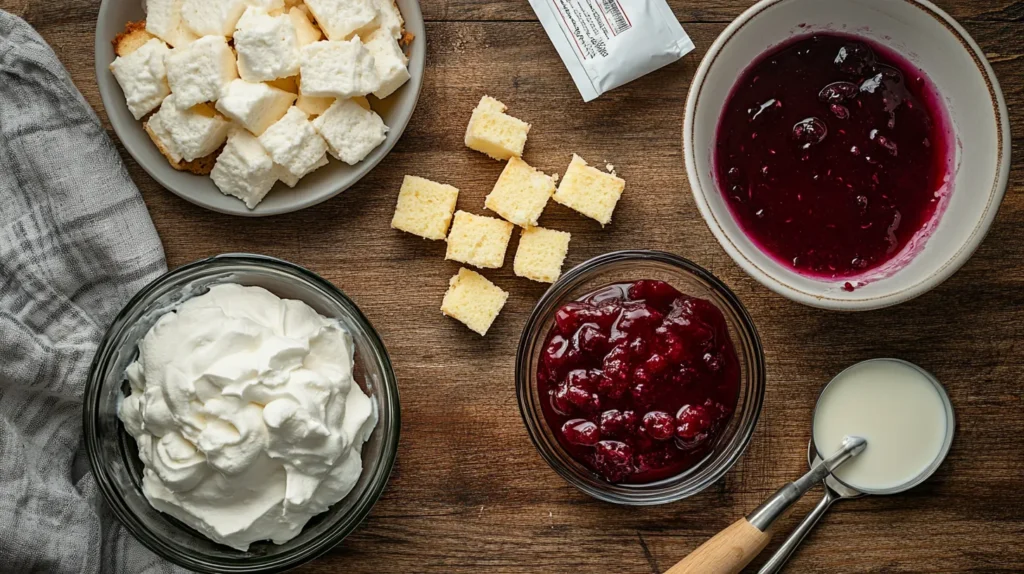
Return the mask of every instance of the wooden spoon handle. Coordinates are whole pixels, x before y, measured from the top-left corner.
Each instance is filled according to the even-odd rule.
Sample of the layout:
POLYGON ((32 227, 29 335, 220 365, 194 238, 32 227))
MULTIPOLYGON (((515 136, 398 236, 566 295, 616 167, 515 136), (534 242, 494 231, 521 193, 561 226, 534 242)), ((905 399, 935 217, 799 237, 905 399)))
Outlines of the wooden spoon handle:
POLYGON ((763 532, 753 525, 745 518, 741 518, 698 547, 685 558, 667 570, 664 574, 737 574, 763 550, 771 539, 771 530, 763 532))

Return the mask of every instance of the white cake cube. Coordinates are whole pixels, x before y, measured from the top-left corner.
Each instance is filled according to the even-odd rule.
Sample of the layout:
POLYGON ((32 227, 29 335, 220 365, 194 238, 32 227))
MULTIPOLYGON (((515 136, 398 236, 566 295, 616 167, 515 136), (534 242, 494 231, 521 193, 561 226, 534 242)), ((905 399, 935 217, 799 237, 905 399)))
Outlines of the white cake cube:
POLYGON ((321 115, 335 102, 335 98, 329 97, 321 97, 307 96, 300 93, 295 103, 295 105, 312 117, 321 115))
POLYGON ((332 97, 343 99, 365 95, 380 89, 381 85, 373 57, 359 39, 356 37, 348 41, 318 41, 301 48, 301 68, 300 91, 307 96, 332 97))
POLYGON ((312 13, 319 26, 329 40, 342 41, 350 38, 356 34, 369 32, 377 26, 378 20, 378 11, 375 5, 375 0, 306 0, 305 4, 312 13))
POLYGON ((209 105, 183 106, 178 102, 176 93, 165 98, 159 110, 150 117, 144 125, 145 129, 164 154, 176 163, 182 161, 190 161, 211 154, 225 142, 231 124, 214 111, 209 105))
POLYGON ((321 39, 322 35, 321 31, 310 20, 306 12, 297 7, 293 7, 288 10, 288 15, 291 20, 295 28, 299 46, 301 47, 312 43, 321 39))
POLYGON ((271 189, 278 178, 272 159, 257 139, 246 130, 236 129, 228 136, 226 145, 218 157, 210 175, 213 181, 222 193, 240 198, 250 210, 255 208, 271 189))
POLYGON ((387 30, 377 29, 365 38, 364 45, 373 57, 377 73, 380 79, 380 87, 372 93, 378 98, 383 99, 389 96, 411 78, 407 68, 408 60, 395 38, 393 38, 387 30))
POLYGON ((327 164, 327 144, 309 121, 307 115, 293 105, 283 117, 264 131, 259 137, 259 141, 274 161, 284 167, 293 175, 300 178, 320 167, 327 164))
POLYGON ((375 112, 367 110, 351 99, 339 99, 325 112, 313 121, 314 126, 327 143, 331 155, 348 164, 353 165, 364 159, 371 151, 385 141, 388 128, 375 112))
POLYGON ((257 136, 262 134, 268 127, 283 117, 296 99, 295 95, 263 83, 251 83, 241 79, 231 81, 223 96, 216 102, 216 109, 257 136))
POLYGON ((185 46, 173 49, 166 58, 167 77, 169 86, 181 106, 188 107, 201 103, 220 99, 230 82, 238 77, 234 54, 223 36, 211 35, 200 38, 185 46))
POLYGON ((167 81, 165 58, 170 51, 161 39, 153 38, 126 56, 118 57, 108 66, 121 87, 126 99, 129 110, 137 120, 159 106, 170 91, 167 81))
POLYGON ((146 0, 146 31, 174 47, 183 46, 199 38, 193 32, 186 27, 181 17, 183 0, 146 0))
POLYGON ((245 0, 182 0, 181 16, 188 28, 197 36, 217 35, 229 38, 233 33, 238 20, 248 5, 245 0))
POLYGON ((401 38, 404 25, 404 20, 398 7, 395 0, 375 0, 374 3, 378 10, 378 23, 380 28, 386 30, 393 38, 397 39, 401 38))
POLYGON ((238 72, 241 78, 249 82, 269 81, 296 75, 299 71, 299 45, 295 27, 290 17, 286 15, 271 16, 261 9, 249 7, 239 21, 234 37, 234 43, 238 56, 238 72))

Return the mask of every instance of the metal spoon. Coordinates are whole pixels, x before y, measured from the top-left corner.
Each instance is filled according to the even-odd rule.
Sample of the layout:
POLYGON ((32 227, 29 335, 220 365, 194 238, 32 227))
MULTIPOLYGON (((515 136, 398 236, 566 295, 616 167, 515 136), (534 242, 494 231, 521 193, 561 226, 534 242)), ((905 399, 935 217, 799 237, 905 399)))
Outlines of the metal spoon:
MULTIPOLYGON (((833 475, 829 474, 822 482, 824 491, 824 495, 821 501, 800 523, 771 557, 760 569, 758 574, 774 574, 780 571, 805 538, 821 519, 832 504, 841 499, 851 499, 865 496, 865 494, 839 482, 833 475)), ((812 440, 808 448, 808 463, 812 468, 822 460, 817 454, 812 440)))

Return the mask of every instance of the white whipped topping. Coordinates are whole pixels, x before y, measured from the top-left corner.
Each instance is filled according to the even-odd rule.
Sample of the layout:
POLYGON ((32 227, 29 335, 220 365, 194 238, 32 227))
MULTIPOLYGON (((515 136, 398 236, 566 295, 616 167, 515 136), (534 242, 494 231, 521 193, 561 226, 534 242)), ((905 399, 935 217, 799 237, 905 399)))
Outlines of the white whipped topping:
POLYGON ((281 544, 298 535, 307 521, 350 493, 362 470, 361 447, 378 421, 375 405, 352 379, 354 345, 350 334, 335 320, 325 318, 302 301, 282 299, 259 287, 220 284, 161 317, 140 342, 138 359, 125 370, 132 389, 118 411, 127 431, 136 439, 144 467, 143 492, 153 507, 184 522, 215 541, 245 552, 253 541, 268 540, 281 544))

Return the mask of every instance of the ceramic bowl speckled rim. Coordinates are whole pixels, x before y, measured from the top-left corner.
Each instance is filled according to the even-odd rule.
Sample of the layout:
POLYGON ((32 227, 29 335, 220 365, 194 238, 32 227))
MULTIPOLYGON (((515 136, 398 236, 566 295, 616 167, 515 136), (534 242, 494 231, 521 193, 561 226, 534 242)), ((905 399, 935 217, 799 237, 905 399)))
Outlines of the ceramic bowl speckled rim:
POLYGON ((762 0, 743 13, 716 39, 699 66, 688 95, 682 135, 684 155, 690 187, 701 215, 723 248, 742 269, 771 290, 805 305, 836 310, 869 310, 899 304, 929 291, 953 274, 969 259, 986 235, 1007 187, 1010 165, 1011 142, 1006 105, 997 80, 981 49, 961 26, 939 8, 925 0, 847 0, 824 2, 813 0, 762 0), (957 141, 956 175, 949 204, 922 248, 898 269, 867 281, 852 292, 842 290, 844 279, 829 281, 803 276, 776 262, 748 238, 737 225, 721 195, 711 171, 714 134, 726 95, 739 75, 732 65, 720 64, 742 53, 746 66, 755 56, 795 35, 810 33, 821 29, 863 35, 906 56, 929 76, 945 100, 957 141), (901 30, 921 48, 912 50, 892 32, 901 30))
POLYGON ((382 101, 370 96, 371 105, 389 127, 386 140, 358 164, 350 166, 332 157, 329 164, 302 178, 293 189, 279 182, 255 209, 249 210, 239 199, 222 194, 209 177, 174 170, 161 154, 143 129, 141 120, 135 120, 127 107, 122 90, 108 67, 115 57, 111 42, 129 21, 144 20, 142 0, 102 0, 97 21, 95 41, 95 68, 98 86, 105 111, 115 132, 128 152, 142 168, 160 184, 185 200, 220 213, 244 216, 266 216, 287 213, 313 206, 331 198, 352 186, 379 164, 397 143, 411 119, 421 91, 426 55, 426 37, 422 14, 417 0, 396 0, 404 18, 406 30, 414 37, 408 49, 410 80, 392 95, 382 101))
POLYGON ((359 527, 385 489, 396 459, 401 425, 398 383, 389 355, 378 333, 352 300, 331 283, 305 268, 268 256, 240 253, 221 255, 184 265, 155 279, 132 298, 113 321, 97 348, 86 384, 83 401, 83 436, 88 458, 100 492, 115 517, 134 537, 159 556, 190 570, 208 573, 255 573, 280 572, 311 560, 332 548, 359 527), (324 512, 312 518, 297 536, 282 544, 263 541, 253 543, 246 553, 215 543, 178 520, 153 508, 142 493, 142 467, 135 440, 126 432, 116 413, 121 399, 127 391, 124 371, 138 355, 138 343, 160 317, 186 300, 206 292, 209 286, 227 282, 260 286, 281 297, 302 300, 323 316, 335 318, 351 333, 355 347, 353 378, 372 400, 379 420, 362 449, 363 469, 351 492, 324 512))

